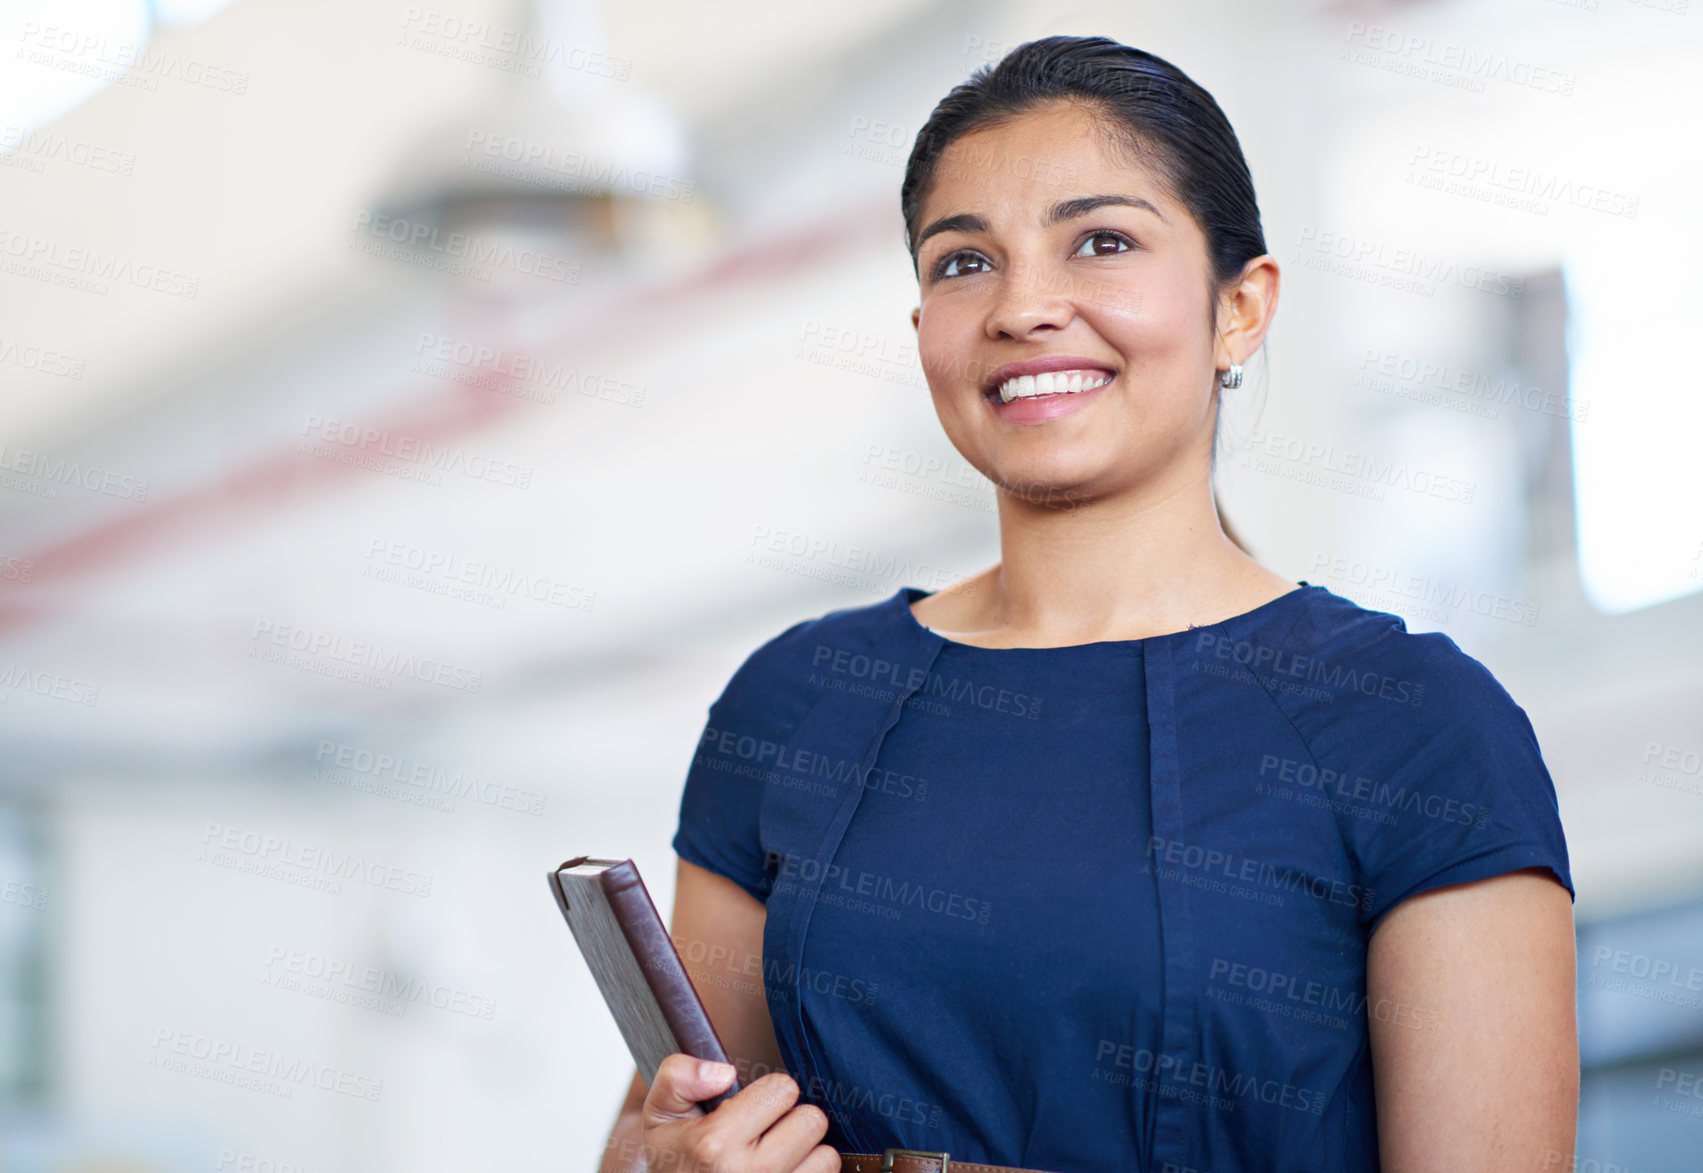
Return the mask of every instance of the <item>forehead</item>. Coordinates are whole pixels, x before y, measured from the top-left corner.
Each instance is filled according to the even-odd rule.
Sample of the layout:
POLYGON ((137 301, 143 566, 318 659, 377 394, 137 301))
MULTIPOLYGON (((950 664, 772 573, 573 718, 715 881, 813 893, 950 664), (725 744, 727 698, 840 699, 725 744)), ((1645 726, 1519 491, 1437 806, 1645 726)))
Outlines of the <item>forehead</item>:
POLYGON ((1114 192, 1142 196, 1157 204, 1169 218, 1176 204, 1167 193, 1158 173, 1131 153, 1105 118, 1079 103, 1051 102, 1008 120, 958 137, 941 152, 920 210, 923 225, 936 217, 966 212, 995 213, 1031 205, 1039 207, 1088 193, 1114 192))

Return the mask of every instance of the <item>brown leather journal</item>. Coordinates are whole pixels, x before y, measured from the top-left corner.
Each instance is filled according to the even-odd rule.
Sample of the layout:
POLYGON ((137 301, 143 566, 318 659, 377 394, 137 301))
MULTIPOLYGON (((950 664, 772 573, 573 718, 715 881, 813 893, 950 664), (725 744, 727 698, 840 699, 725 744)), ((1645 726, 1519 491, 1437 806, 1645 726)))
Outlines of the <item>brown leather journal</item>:
MULTIPOLYGON (((551 890, 648 1088, 663 1058, 675 1052, 724 1063, 729 1060, 633 861, 579 857, 566 861, 548 875, 551 890)), ((728 1090, 703 1102, 706 1112, 739 1090, 737 1078, 728 1090)))

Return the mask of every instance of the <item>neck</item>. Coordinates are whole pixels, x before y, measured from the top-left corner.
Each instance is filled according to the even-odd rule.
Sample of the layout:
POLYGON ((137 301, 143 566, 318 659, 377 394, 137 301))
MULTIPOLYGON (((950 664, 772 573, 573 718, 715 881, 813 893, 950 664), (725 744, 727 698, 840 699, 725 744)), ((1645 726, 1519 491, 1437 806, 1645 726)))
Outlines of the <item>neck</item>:
POLYGON ((999 504, 1002 563, 972 580, 963 603, 967 622, 982 632, 1019 633, 1044 645, 1128 638, 1179 631, 1251 610, 1295 586, 1260 566, 1225 536, 1217 518, 1209 477, 1204 471, 1068 507, 1047 506, 1002 493, 999 504))

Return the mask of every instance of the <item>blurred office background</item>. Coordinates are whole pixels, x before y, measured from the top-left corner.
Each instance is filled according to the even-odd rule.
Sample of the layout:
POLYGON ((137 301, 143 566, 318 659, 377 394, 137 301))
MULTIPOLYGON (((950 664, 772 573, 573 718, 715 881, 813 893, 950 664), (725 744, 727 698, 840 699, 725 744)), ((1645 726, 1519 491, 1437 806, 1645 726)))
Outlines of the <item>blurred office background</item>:
POLYGON ((683 0, 24 0, 0 13, 0 1035, 0 1171, 591 1170, 631 1067, 544 885, 546 868, 574 853, 634 856, 667 908, 678 792, 708 705, 749 650, 801 618, 970 575, 998 557, 991 491, 942 437, 915 360, 896 192, 914 131, 950 85, 1023 39, 1102 32, 1171 58, 1219 98, 1246 146, 1284 286, 1276 329, 1227 409, 1220 469, 1225 510, 1269 566, 1452 636, 1498 675, 1534 721, 1559 792, 1577 884, 1585 1087, 1578 1146, 1549 1167, 1646 1173, 1703 1168, 1703 404, 1694 367, 1703 14, 1685 0, 1072 0, 687 3, 683 0))

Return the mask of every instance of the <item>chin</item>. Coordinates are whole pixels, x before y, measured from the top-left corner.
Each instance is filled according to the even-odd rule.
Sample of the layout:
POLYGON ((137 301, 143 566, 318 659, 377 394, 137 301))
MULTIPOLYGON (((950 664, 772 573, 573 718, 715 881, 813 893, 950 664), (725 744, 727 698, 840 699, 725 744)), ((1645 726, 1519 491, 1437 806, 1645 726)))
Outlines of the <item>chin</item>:
POLYGON ((1094 486, 1101 483, 1103 475, 1112 471, 1110 465, 1102 469, 1077 462, 1041 461, 997 465, 989 478, 1008 494, 1034 504, 1054 504, 1070 507, 1085 503, 1097 494, 1094 486))

